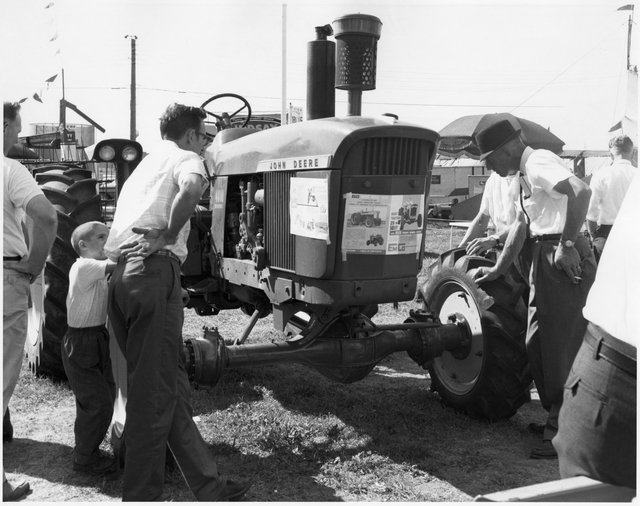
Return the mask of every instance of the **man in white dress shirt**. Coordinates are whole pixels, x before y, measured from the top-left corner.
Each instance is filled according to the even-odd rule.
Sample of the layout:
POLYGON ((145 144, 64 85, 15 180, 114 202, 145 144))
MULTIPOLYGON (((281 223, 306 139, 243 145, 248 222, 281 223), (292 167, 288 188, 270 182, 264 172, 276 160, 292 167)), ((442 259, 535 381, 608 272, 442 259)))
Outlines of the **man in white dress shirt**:
POLYGON ((587 215, 587 224, 592 240, 597 261, 601 256, 611 228, 614 223, 627 191, 637 173, 637 168, 632 165, 633 141, 626 135, 621 135, 612 138, 609 143, 610 153, 613 160, 612 164, 595 171, 592 175, 590 183, 592 194, 587 215))

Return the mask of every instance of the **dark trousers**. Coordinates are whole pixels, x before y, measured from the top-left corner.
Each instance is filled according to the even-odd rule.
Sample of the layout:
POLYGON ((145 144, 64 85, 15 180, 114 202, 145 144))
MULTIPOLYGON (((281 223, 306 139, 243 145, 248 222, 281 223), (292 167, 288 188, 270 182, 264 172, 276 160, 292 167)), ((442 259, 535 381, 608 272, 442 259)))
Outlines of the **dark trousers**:
POLYGON ((593 246, 595 258, 598 263, 601 256, 605 246, 607 239, 613 225, 599 225, 596 230, 593 240, 593 246))
POLYGON ((162 495, 167 443, 191 490, 198 500, 216 500, 225 484, 225 479, 218 473, 216 464, 192 417, 192 410, 188 400, 190 387, 187 375, 180 359, 182 343, 181 335, 184 315, 180 287, 180 273, 178 260, 166 256, 152 255, 145 259, 138 259, 118 264, 111 278, 109 289, 109 317, 119 346, 125 357, 127 365, 127 398, 124 436, 126 451, 124 472, 123 497, 125 501, 161 500, 162 495))
POLYGON ((557 269, 554 263, 554 256, 558 246, 558 240, 536 242, 533 247, 526 346, 532 374, 542 405, 549 413, 543 436, 545 440, 552 440, 558 429, 558 416, 563 399, 564 385, 578 350, 581 345, 587 322, 582 313, 589 290, 595 279, 596 263, 588 242, 584 236, 579 236, 575 246, 581 258, 581 283, 573 285, 564 270, 557 269))
POLYGON ((81 328, 69 328, 62 341, 61 350, 63 366, 76 400, 76 417, 74 427, 75 440, 74 461, 85 466, 99 460, 99 446, 107 432, 112 419, 115 394, 115 386, 112 371, 109 348, 109 334, 105 326, 81 328))
MULTIPOLYGON (((580 348, 566 383, 563 403, 559 419, 559 432, 552 442, 558 452, 560 474, 563 479, 578 476, 586 476, 606 483, 634 488, 636 487, 637 396, 636 391, 637 381, 635 376, 595 353, 592 347, 585 341, 580 348)), ((604 340, 624 354, 636 358, 636 348, 613 338, 608 340, 604 340)), ((590 324, 586 332, 597 337, 598 331, 590 324)))

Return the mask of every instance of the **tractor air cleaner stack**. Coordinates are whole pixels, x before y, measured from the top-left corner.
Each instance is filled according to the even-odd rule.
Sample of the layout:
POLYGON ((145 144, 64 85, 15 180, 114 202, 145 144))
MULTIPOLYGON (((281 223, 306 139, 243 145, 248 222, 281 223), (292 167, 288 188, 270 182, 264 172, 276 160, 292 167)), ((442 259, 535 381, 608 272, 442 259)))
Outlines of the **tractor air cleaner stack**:
POLYGON ((316 26, 316 40, 309 42, 307 46, 307 120, 331 117, 335 117, 335 42, 327 40, 327 36, 333 35, 333 31, 330 25, 316 26))
POLYGON ((377 40, 380 38, 382 23, 377 17, 363 14, 353 14, 337 18, 334 22, 334 31, 337 42, 337 68, 335 84, 336 88, 348 91, 348 116, 361 116, 362 90, 375 90, 377 47, 377 40))

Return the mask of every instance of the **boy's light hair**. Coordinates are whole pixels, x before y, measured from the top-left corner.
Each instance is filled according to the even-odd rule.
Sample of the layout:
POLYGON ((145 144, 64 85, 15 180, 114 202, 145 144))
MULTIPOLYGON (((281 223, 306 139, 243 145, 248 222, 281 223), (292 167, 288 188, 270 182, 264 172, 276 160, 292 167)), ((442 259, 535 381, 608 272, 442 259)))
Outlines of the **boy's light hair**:
POLYGON ((106 227, 104 223, 97 221, 85 222, 87 223, 82 224, 75 228, 72 234, 70 242, 74 250, 80 255, 79 241, 86 240, 87 238, 93 231, 97 226, 101 226, 106 227))

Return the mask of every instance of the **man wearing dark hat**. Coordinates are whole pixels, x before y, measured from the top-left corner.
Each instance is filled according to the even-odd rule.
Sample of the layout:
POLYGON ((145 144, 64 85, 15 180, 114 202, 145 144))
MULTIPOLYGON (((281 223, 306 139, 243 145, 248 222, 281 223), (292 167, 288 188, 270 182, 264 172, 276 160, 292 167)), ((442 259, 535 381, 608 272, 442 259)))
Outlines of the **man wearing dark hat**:
POLYGON ((549 413, 544 429, 542 445, 533 448, 530 458, 557 458, 557 453, 551 442, 558 430, 558 415, 562 404, 564 385, 588 324, 582 313, 589 290, 595 278, 596 262, 588 241, 581 231, 587 213, 591 192, 589 186, 573 175, 558 156, 547 150, 535 150, 525 144, 519 133, 507 119, 492 125, 477 134, 476 141, 487 167, 502 176, 519 175, 521 187, 516 219, 505 242, 503 253, 493 267, 479 267, 474 276, 479 284, 496 278, 505 272, 519 253, 528 231, 533 240, 528 323, 526 346, 533 376, 543 406, 549 413))

